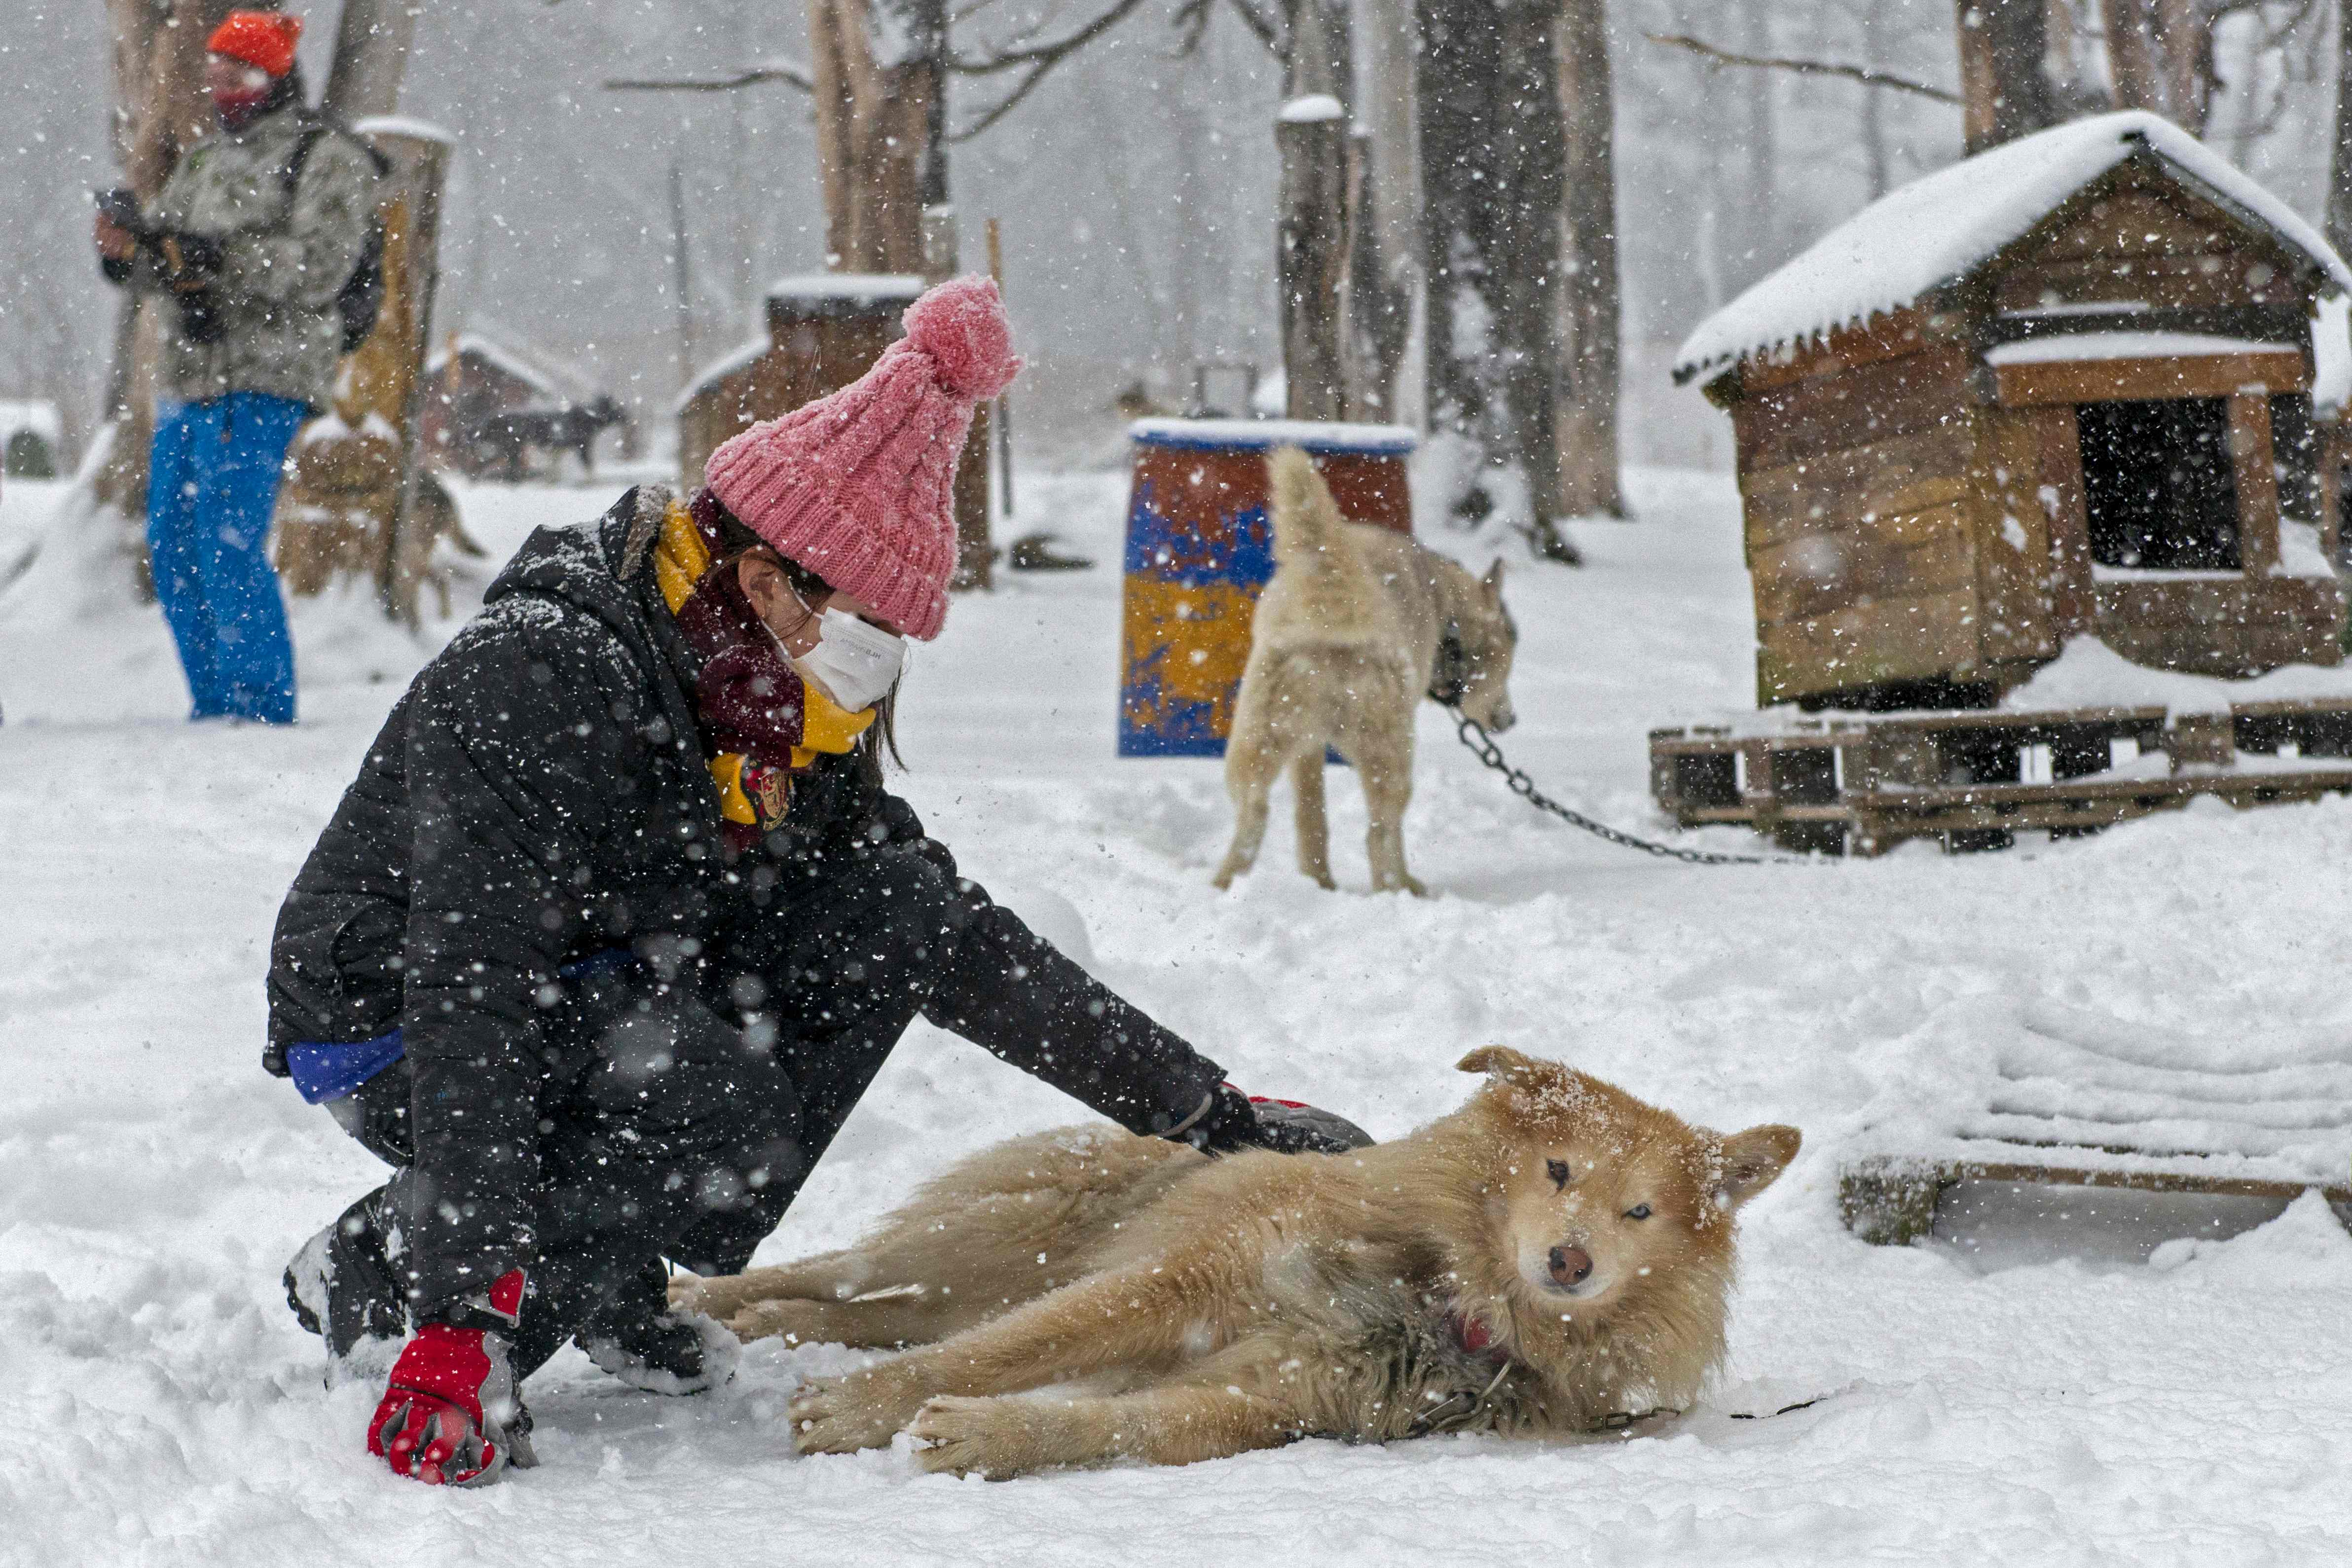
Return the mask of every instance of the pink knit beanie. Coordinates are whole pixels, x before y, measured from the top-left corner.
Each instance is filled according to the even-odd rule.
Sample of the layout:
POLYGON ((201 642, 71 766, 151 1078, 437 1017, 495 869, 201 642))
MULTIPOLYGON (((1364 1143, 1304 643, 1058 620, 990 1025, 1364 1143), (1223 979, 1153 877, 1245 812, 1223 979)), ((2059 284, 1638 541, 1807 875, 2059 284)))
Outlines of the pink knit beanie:
POLYGON ((859 381, 776 420, 753 426, 716 448, 706 465, 706 485, 733 514, 790 559, 866 602, 916 639, 929 641, 942 630, 958 547, 950 487, 977 404, 1001 393, 1022 365, 1010 352, 1010 329, 995 283, 982 276, 951 279, 922 294, 904 314, 905 337, 890 345, 859 381))

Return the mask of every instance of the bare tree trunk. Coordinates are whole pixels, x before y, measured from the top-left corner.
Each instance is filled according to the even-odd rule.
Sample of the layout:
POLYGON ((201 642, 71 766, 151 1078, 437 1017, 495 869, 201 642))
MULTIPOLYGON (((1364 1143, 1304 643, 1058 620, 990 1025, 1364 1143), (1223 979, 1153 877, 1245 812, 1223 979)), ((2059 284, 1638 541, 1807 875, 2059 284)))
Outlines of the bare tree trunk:
POLYGON ((1276 125, 1280 162, 1277 248, 1277 270, 1287 413, 1293 419, 1332 421, 1348 417, 1347 382, 1340 282, 1347 250, 1346 120, 1335 99, 1323 110, 1313 98, 1286 105, 1276 125))
POLYGON ((925 174, 936 159, 945 28, 944 10, 938 0, 808 0, 821 186, 827 220, 828 265, 836 271, 922 275, 927 269, 924 238, 925 174))
POLYGON ((2166 113, 2168 101, 2167 83, 2156 43, 2150 0, 2101 0, 2103 26, 2107 46, 2112 83, 2117 108, 2166 113))
MULTIPOLYGON (((1743 285, 1780 261, 1778 232, 1782 215, 1777 192, 1776 74, 1765 69, 1739 73, 1747 99, 1747 123, 1744 139, 1748 172, 1742 204, 1748 215, 1744 223, 1750 261, 1743 285)), ((1738 6, 1745 22, 1745 41, 1751 55, 1771 55, 1770 11, 1769 5, 1749 0, 1738 6)))
POLYGON ((2326 208, 2326 237, 2340 255, 2352 255, 2352 4, 2338 5, 2336 77, 2336 99, 2333 149, 2326 208))
MULTIPOLYGON (((1880 89, 1866 88, 1861 95, 1859 133, 1864 146, 1871 200, 1885 194, 1891 185, 1890 162, 1885 135, 1883 96, 1880 89)), ((1864 60, 1874 67, 1887 56, 1887 31, 1884 8, 1880 5, 1864 3, 1860 18, 1864 60)))
POLYGON ((2203 135, 2218 83, 2213 55, 2212 29, 2215 19, 2195 0, 2154 0, 2152 36, 2164 86, 2165 112, 2194 135, 2203 135))
POLYGON ((1286 99, 1275 127, 1280 169, 1277 210, 1277 278, 1287 413, 1291 418, 1330 421, 1349 418, 1348 313, 1344 287, 1350 228, 1350 197, 1348 103, 1353 96, 1351 49, 1346 11, 1329 0, 1295 0, 1286 8, 1286 99))
POLYGON ((1570 516, 1625 516, 1618 450, 1621 311, 1613 164, 1613 115, 1604 0, 1566 0, 1555 40, 1566 152, 1557 397, 1560 509, 1570 516))
MULTIPOLYGON (((110 20, 114 28, 115 142, 121 178, 143 204, 156 197, 184 149, 213 128, 215 116, 203 88, 204 43, 231 6, 230 0, 171 0, 167 12, 146 0, 109 0, 110 20)), ((105 462, 91 477, 91 500, 133 524, 144 515, 159 346, 153 317, 154 305, 126 296, 121 303, 107 380, 104 415, 112 426, 105 462)), ((127 527, 124 544, 137 564, 135 575, 142 598, 149 590, 142 538, 127 527)), ((273 0, 255 0, 260 8, 274 8, 273 0)))
POLYGON ((329 113, 347 120, 395 114, 411 49, 416 16, 422 9, 422 0, 344 0, 322 106, 329 113))
POLYGON ((1513 472, 1526 486, 1528 515, 1520 521, 1539 552, 1572 558, 1555 528, 1560 494, 1552 394, 1564 149, 1549 6, 1523 0, 1420 0, 1420 94, 1429 289, 1427 397, 1432 426, 1464 441, 1473 463, 1444 504, 1459 515, 1482 517, 1493 504, 1492 478, 1513 472))
MULTIPOLYGON (((1971 154, 2057 124, 2060 115, 2042 67, 2048 37, 2046 0, 1957 0, 1957 24, 1967 152, 1971 154)), ((2133 4, 2135 0, 2104 0, 2110 6, 2133 4)))
POLYGON ((1414 319, 1420 305, 1421 195, 1415 118, 1416 92, 1412 11, 1408 0, 1360 0, 1363 25, 1356 29, 1356 133, 1350 144, 1355 165, 1351 184, 1356 236, 1350 246, 1347 289, 1353 336, 1349 347, 1350 402, 1364 417, 1396 423, 1419 423, 1420 390, 1407 380, 1414 319))

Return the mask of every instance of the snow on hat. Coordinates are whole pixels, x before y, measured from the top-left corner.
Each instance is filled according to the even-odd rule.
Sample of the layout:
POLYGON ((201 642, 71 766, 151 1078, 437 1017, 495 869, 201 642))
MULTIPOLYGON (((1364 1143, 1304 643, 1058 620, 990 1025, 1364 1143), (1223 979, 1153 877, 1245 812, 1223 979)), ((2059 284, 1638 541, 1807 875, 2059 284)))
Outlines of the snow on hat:
POLYGON ((904 313, 905 337, 890 345, 859 381, 775 420, 753 426, 718 447, 706 465, 706 485, 732 513, 788 559, 864 601, 915 639, 931 640, 943 627, 957 543, 952 501, 953 476, 978 404, 1001 394, 1019 369, 997 287, 986 277, 970 276, 945 282, 921 295, 904 313))
POLYGON ((208 38, 206 51, 230 57, 259 68, 273 78, 283 78, 293 67, 296 45, 304 25, 300 16, 277 12, 233 9, 208 38))

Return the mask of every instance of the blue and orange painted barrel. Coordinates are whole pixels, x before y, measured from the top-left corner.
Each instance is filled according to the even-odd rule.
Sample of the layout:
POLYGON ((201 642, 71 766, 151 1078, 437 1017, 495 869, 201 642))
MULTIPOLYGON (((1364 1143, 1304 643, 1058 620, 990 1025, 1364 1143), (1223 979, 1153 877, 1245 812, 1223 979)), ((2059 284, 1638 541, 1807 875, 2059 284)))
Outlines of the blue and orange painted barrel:
POLYGON ((1133 471, 1124 558, 1123 653, 1117 750, 1125 757, 1222 756, 1244 664, 1256 597, 1274 571, 1265 457, 1278 444, 1297 444, 1314 457, 1344 517, 1411 533, 1412 518, 1405 463, 1418 438, 1409 427, 1306 422, 1154 419, 1132 425, 1133 471))

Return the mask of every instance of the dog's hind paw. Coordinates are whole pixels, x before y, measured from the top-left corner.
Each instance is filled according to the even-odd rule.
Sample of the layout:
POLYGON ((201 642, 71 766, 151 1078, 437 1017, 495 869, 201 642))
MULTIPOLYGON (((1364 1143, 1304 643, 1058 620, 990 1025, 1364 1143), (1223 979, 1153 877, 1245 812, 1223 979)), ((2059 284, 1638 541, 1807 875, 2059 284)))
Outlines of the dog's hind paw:
POLYGON ((838 1378, 820 1380, 804 1385, 790 1403, 787 1412, 794 1447, 801 1454, 844 1453, 887 1446, 923 1402, 923 1393, 898 1370, 905 1364, 888 1364, 838 1378))
POLYGON ((978 1474, 991 1479, 1004 1479, 1047 1463, 1035 1452, 1021 1412, 1012 1407, 1014 1403, 999 1398, 941 1396, 925 1402, 907 1429, 918 1442, 915 1459, 927 1472, 962 1475, 978 1474))

